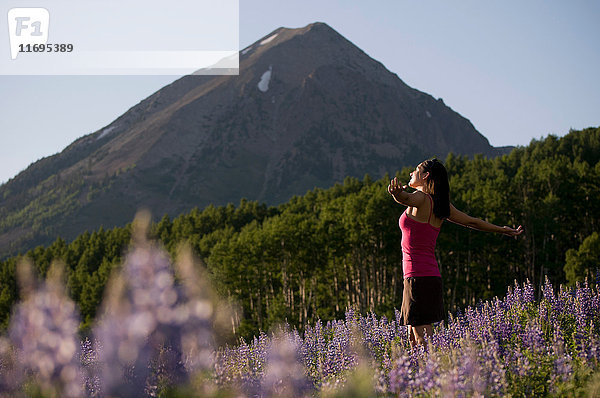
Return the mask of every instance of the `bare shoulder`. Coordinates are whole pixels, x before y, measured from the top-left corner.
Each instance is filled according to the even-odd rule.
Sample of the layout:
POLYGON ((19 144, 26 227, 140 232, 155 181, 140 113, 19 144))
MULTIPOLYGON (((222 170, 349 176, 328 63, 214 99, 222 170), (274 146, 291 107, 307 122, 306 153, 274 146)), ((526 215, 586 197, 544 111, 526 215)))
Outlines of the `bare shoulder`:
POLYGON ((417 190, 410 194, 410 206, 419 208, 420 207, 427 203, 428 203, 427 195, 428 197, 428 195, 418 190, 417 190))

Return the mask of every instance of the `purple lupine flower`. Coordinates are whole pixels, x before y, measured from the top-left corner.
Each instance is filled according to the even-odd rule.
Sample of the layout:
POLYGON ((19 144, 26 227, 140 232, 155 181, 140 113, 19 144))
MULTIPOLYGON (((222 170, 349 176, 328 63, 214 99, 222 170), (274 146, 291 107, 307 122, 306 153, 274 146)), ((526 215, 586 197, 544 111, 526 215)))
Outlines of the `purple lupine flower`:
POLYGON ((527 279, 523 286, 523 302, 526 303, 533 303, 535 300, 535 294, 534 296, 535 290, 533 284, 527 279))
POLYGON ((472 392, 474 396, 483 396, 487 386, 486 381, 482 374, 481 366, 478 360, 478 350, 473 348, 465 352, 462 358, 461 365, 462 374, 465 380, 468 381, 468 389, 472 392))
POLYGON ((382 394, 387 394, 389 391, 389 374, 392 368, 392 361, 390 356, 387 351, 385 351, 380 366, 377 370, 375 375, 376 377, 375 389, 377 393, 382 394))
POLYGON ((468 321, 468 328, 471 338, 478 342, 480 342, 487 337, 492 329, 492 319, 490 315, 491 309, 487 303, 482 305, 476 310, 469 307, 465 315, 468 321))
POLYGON ((501 300, 496 297, 492 304, 492 313, 491 313, 493 328, 493 334, 498 341, 503 342, 508 341, 513 334, 513 329, 512 324, 506 316, 507 308, 506 304, 501 300))
POLYGON ((523 344, 523 346, 529 349, 535 353, 545 353, 547 350, 546 344, 541 326, 538 318, 529 321, 524 330, 521 337, 523 344))
POLYGON ((257 396, 260 392, 260 386, 267 360, 267 354, 271 345, 271 340, 267 335, 261 332, 258 337, 254 337, 245 354, 247 359, 245 361, 245 371, 240 373, 239 388, 243 390, 248 396, 257 396))
POLYGON ((242 352, 248 346, 240 344, 240 345, 237 349, 226 346, 218 350, 215 357, 215 378, 218 386, 225 386, 231 384, 233 381, 233 375, 236 371, 236 366, 238 363, 233 356, 237 356, 238 352, 242 352))
POLYGON ((104 315, 94 330, 94 336, 103 343, 103 348, 99 353, 99 359, 102 365, 101 377, 103 392, 107 394, 135 394, 146 390, 152 356, 157 353, 159 348, 152 337, 158 329, 159 321, 159 312, 163 317, 167 307, 176 303, 177 295, 171 294, 168 272, 168 260, 162 252, 145 245, 134 249, 127 257, 122 275, 114 279, 109 287, 109 301, 104 315))
POLYGON ((441 325, 433 334, 430 340, 430 344, 432 348, 437 351, 444 351, 449 349, 450 347, 448 343, 447 330, 441 325))
POLYGON ((395 320, 395 324, 396 328, 395 335, 398 336, 401 343, 406 346, 408 343, 408 327, 405 325, 401 325, 401 312, 396 309, 394 309, 395 320))
POLYGON ((587 344, 586 350, 585 357, 586 362, 590 367, 595 368, 600 364, 600 337, 596 334, 591 337, 587 344))
POLYGON ((444 328, 440 328, 437 334, 439 335, 439 332, 443 333, 444 347, 450 349, 454 347, 458 347, 461 339, 465 337, 468 333, 467 323, 464 322, 464 318, 461 314, 459 319, 453 316, 449 317, 448 325, 444 328))
POLYGON ((460 379, 459 371, 455 366, 447 372, 442 375, 440 381, 440 391, 442 396, 447 397, 453 397, 460 396, 464 395, 464 388, 463 384, 460 379))
POLYGON ((500 396, 504 395, 506 386, 506 373, 504 365, 501 359, 504 351, 502 347, 496 339, 491 338, 484 342, 478 354, 479 361, 483 368, 487 379, 487 387, 492 394, 500 396))
POLYGON ((252 354, 250 346, 242 339, 239 345, 234 348, 226 347, 219 349, 216 356, 215 365, 215 375, 218 387, 233 387, 240 390, 246 391, 248 396, 254 396, 258 394, 260 390, 260 379, 263 374, 256 374, 251 356, 252 354))
POLYGON ((182 299, 171 313, 172 323, 175 327, 180 338, 184 365, 187 372, 191 374, 201 371, 212 370, 214 365, 214 337, 212 327, 215 303, 210 298, 215 295, 211 291, 205 276, 199 275, 194 264, 191 249, 180 251, 180 255, 175 265, 177 274, 183 285, 182 299))
POLYGON ((565 313, 569 313, 573 310, 574 300, 574 294, 573 290, 566 287, 567 286, 560 285, 558 294, 556 302, 556 308, 553 308, 553 310, 560 314, 565 313))
POLYGON ((453 337, 457 342, 466 335, 470 333, 469 322, 466 315, 459 310, 454 320, 453 337))
POLYGON ((356 322, 358 318, 358 316, 355 308, 354 307, 350 307, 346 310, 345 315, 345 319, 347 324, 351 324, 356 322))
POLYGON ((250 352, 253 366, 254 373, 262 375, 267 359, 267 354, 270 348, 271 340, 265 333, 261 332, 258 337, 254 337, 250 352))
POLYGON ((271 346, 267 355, 267 363, 264 376, 261 385, 262 396, 267 397, 309 397, 314 390, 312 382, 307 377, 305 368, 302 364, 298 345, 294 340, 290 339, 289 335, 281 334, 273 337, 271 346))
POLYGON ((584 333, 589 321, 592 317, 591 309, 592 307, 592 292, 588 285, 587 280, 581 285, 578 281, 575 291, 575 304, 576 314, 575 312, 577 328, 579 332, 584 333))
POLYGON ((388 355, 392 345, 392 343, 397 336, 397 329, 393 320, 392 322, 388 321, 387 317, 382 316, 378 322, 376 321, 378 325, 377 329, 375 345, 375 350, 378 360, 382 361, 385 355, 388 355))
POLYGON ((87 337, 81 341, 80 348, 80 361, 85 380, 84 378, 86 395, 89 396, 94 397, 99 395, 101 391, 100 373, 101 369, 100 363, 98 359, 98 353, 101 348, 100 342, 96 340, 92 341, 87 337))
POLYGON ((565 351, 564 340, 561 331, 555 331, 553 341, 553 350, 555 357, 553 365, 553 379, 550 381, 552 385, 555 385, 557 381, 566 382, 569 380, 572 375, 572 359, 568 352, 565 351))
POLYGON ((77 336, 79 318, 74 304, 66 294, 62 279, 62 266, 54 264, 49 272, 47 281, 36 288, 36 283, 31 275, 30 264, 21 264, 20 275, 22 279, 24 301, 18 304, 9 328, 9 336, 16 350, 16 364, 18 371, 31 375, 35 381, 46 394, 57 394, 67 397, 76 397, 84 395, 82 390, 83 380, 77 353, 79 344, 77 336))
POLYGON ((339 377, 343 370, 348 369, 348 350, 350 341, 349 340, 348 330, 345 328, 343 323, 333 322, 327 322, 327 328, 333 331, 333 336, 327 344, 325 355, 325 359, 323 373, 325 379, 332 378, 339 380, 339 377))
POLYGON ((544 284, 542 287, 542 292, 543 298, 551 304, 554 305, 556 300, 556 296, 554 293, 553 287, 547 275, 546 275, 544 279, 544 284))
POLYGON ((325 358, 325 350, 326 346, 322 323, 320 319, 315 323, 314 327, 309 326, 305 327, 304 340, 301 344, 301 351, 304 364, 305 365, 314 381, 318 383, 323 379, 323 369, 325 358))
POLYGON ((480 356, 482 352, 472 340, 464 340, 465 344, 458 349, 454 349, 450 352, 438 353, 441 357, 436 360, 439 364, 442 360, 442 356, 446 361, 450 360, 450 368, 443 371, 438 370, 438 374, 435 380, 437 384, 433 386, 442 396, 482 396, 486 391, 489 383, 487 375, 487 369, 482 365, 480 356))
POLYGON ((2 336, 0 336, 0 395, 1 397, 14 395, 19 388, 23 375, 17 365, 17 357, 14 346, 11 343, 9 339, 2 336))
POLYGON ((430 354, 422 360, 424 363, 416 373, 410 385, 412 388, 425 393, 436 391, 440 387, 439 370, 440 366, 436 355, 430 354))
POLYGON ((203 285, 194 274, 191 257, 185 257, 177 263, 179 273, 184 283, 183 287, 175 285, 171 264, 166 253, 138 236, 136 245, 127 257, 122 274, 112 281, 106 310, 95 330, 95 337, 103 343, 103 349, 98 353, 102 364, 101 381, 105 393, 136 394, 142 391, 149 395, 157 393, 157 384, 168 385, 186 384, 188 375, 203 369, 212 369, 212 339, 211 318, 213 314, 212 304, 197 291, 203 285))
POLYGON ((408 388, 412 380, 414 371, 411 365, 411 357, 402 351, 395 360, 389 372, 389 391, 398 395, 399 396, 406 396, 408 388))
MULTIPOLYGON (((589 310, 591 315, 591 319, 592 319, 595 325, 600 325, 600 294, 599 290, 600 286, 596 286, 590 302, 590 306, 589 310)), ((596 333, 600 333, 600 329, 593 329, 596 333)))
POLYGON ((510 285, 507 289, 507 293, 505 296, 505 301, 508 308, 516 308, 520 307, 520 289, 516 280, 514 281, 514 285, 512 288, 510 285))
POLYGON ((362 336, 363 342, 366 348, 372 352, 374 343, 373 340, 373 330, 374 328, 372 320, 372 314, 369 314, 365 317, 360 317, 358 322, 359 330, 362 336))
MULTIPOLYGON (((365 317, 360 319, 359 324, 361 340, 362 346, 367 349, 370 355, 375 358, 381 358, 388 345, 386 342, 389 342, 390 331, 388 330, 387 319, 383 316, 380 321, 378 321, 376 315, 372 312, 365 317)), ((346 326, 350 328, 351 324, 346 326)))
POLYGON ((521 377, 529 377, 534 369, 534 366, 526 355, 524 355, 520 348, 516 348, 513 353, 512 364, 512 371, 517 374, 521 377))

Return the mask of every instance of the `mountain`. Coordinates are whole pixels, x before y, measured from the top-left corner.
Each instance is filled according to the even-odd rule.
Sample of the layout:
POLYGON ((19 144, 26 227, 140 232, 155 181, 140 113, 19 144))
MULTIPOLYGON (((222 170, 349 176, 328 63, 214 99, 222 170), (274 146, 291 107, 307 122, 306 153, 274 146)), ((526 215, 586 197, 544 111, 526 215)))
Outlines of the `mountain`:
POLYGON ((58 154, 40 160, 0 187, 0 257, 35 245, 48 243, 61 236, 67 240, 86 230, 125 224, 130 221, 139 207, 149 208, 154 215, 177 214, 195 207, 236 203, 243 197, 275 205, 315 187, 328 187, 348 176, 362 177, 367 173, 376 178, 435 155, 442 158, 448 153, 495 156, 505 151, 491 146, 469 121, 445 105, 443 101, 408 86, 398 77, 324 23, 315 23, 299 29, 280 28, 240 52, 240 76, 185 76, 146 98, 103 129, 78 139, 58 154))

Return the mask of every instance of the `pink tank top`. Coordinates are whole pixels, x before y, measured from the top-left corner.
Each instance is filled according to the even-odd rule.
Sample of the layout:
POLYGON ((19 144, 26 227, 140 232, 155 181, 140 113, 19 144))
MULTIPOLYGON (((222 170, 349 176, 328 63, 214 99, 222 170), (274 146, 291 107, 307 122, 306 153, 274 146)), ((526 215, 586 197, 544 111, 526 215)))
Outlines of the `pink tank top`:
POLYGON ((403 272, 404 278, 422 276, 441 276, 434 252, 437 238, 441 229, 433 226, 429 223, 431 218, 433 206, 431 197, 427 195, 431 203, 431 207, 429 217, 427 223, 420 222, 412 219, 407 216, 406 211, 402 213, 399 219, 399 224, 402 234, 401 244, 403 255, 403 272))

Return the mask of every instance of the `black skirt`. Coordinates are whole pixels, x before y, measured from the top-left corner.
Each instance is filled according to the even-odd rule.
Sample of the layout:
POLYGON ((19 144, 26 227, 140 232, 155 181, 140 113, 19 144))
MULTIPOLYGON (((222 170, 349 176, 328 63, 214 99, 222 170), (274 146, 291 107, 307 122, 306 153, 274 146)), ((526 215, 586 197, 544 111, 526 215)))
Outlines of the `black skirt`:
POLYGON ((423 277, 411 277, 405 278, 403 284, 404 288, 400 323, 404 325, 418 326, 427 325, 444 320, 444 311, 442 281, 441 277, 433 276, 425 276, 423 277))

